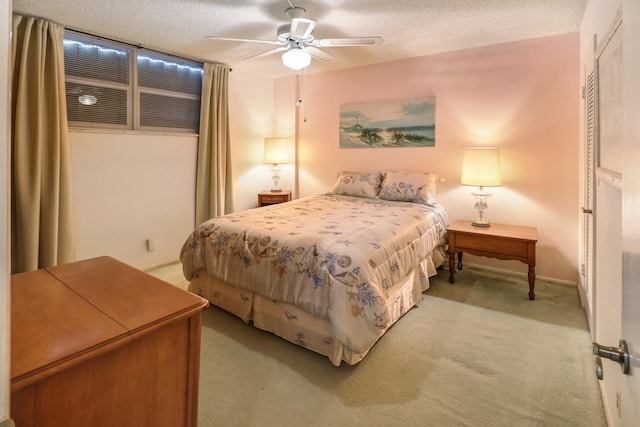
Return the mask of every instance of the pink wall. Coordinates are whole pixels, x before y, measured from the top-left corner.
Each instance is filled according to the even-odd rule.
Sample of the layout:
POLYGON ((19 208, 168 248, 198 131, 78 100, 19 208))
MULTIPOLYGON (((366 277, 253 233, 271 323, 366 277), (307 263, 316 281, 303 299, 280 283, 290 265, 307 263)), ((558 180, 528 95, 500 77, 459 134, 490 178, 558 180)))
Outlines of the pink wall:
MULTIPOLYGON (((503 187, 491 189, 488 214, 489 221, 537 227, 539 235, 537 269, 538 276, 576 283, 578 278, 579 146, 579 34, 569 34, 429 56, 359 68, 280 79, 275 84, 275 123, 284 122, 298 112, 297 146, 299 197, 330 190, 335 181, 336 173, 346 169, 365 171, 390 169, 436 172, 446 178, 439 191, 439 202, 448 209, 450 220, 474 217, 472 188, 459 185, 462 151, 467 146, 497 146, 501 148, 503 187), (341 104, 425 96, 437 96, 435 147, 401 148, 340 149, 338 145, 339 108, 341 104), (297 90, 304 102, 300 108, 294 106, 297 90)), ((467 262, 521 272, 527 271, 523 264, 467 256, 467 262)), ((291 125, 286 129, 275 129, 281 135, 296 135, 291 125)))

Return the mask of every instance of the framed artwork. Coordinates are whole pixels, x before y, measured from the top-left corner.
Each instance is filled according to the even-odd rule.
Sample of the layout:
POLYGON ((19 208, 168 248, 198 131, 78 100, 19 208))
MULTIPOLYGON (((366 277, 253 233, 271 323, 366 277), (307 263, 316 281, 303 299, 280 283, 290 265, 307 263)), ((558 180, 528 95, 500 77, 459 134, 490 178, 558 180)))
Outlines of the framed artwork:
POLYGON ((436 99, 433 95, 425 97, 341 105, 340 110, 340 148, 402 147, 435 147, 435 111, 436 99))

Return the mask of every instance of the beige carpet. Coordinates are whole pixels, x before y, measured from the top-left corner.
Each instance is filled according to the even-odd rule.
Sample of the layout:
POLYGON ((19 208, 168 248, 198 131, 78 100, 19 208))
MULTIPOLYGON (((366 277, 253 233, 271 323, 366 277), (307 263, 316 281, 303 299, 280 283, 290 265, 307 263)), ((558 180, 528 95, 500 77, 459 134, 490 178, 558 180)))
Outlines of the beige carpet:
MULTIPOLYGON (((218 308, 207 309, 203 317, 199 418, 201 427, 212 426, 606 426, 585 317, 575 288, 537 281, 535 302, 527 300, 527 280, 468 268, 456 275, 456 285, 449 285, 447 269, 432 279, 432 288, 425 293, 423 301, 406 315, 377 343, 364 361, 355 366, 334 367, 327 359, 246 324, 218 308)), ((174 274, 173 283, 185 280, 174 274)))

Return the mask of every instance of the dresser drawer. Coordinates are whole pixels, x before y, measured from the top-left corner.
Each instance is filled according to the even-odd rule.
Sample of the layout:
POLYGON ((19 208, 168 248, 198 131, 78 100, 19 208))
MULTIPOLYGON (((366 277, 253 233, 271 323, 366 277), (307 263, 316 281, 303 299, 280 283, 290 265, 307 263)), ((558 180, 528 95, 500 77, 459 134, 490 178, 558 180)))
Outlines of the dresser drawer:
POLYGON ((527 259, 528 253, 528 242, 521 240, 509 238, 503 238, 497 237, 487 238, 486 236, 474 234, 456 233, 455 238, 455 248, 463 252, 468 250, 469 252, 476 251, 489 252, 498 255, 508 255, 514 257, 527 259))

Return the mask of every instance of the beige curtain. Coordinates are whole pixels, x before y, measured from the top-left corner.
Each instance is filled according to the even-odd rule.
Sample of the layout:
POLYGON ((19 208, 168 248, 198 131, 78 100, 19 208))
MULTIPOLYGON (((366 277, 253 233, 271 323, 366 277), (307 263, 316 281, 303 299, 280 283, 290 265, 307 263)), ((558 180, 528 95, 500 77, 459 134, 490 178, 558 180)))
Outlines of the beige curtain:
POLYGON ((196 226, 210 218, 233 212, 232 175, 228 109, 228 83, 229 67, 222 65, 205 63, 202 89, 199 138, 196 179, 196 226))
POLYGON ((56 24, 42 20, 14 15, 12 30, 12 137, 11 141, 12 161, 12 216, 11 221, 12 273, 28 271, 73 261, 75 257, 75 242, 72 213, 73 209, 64 74, 64 28, 56 24))

